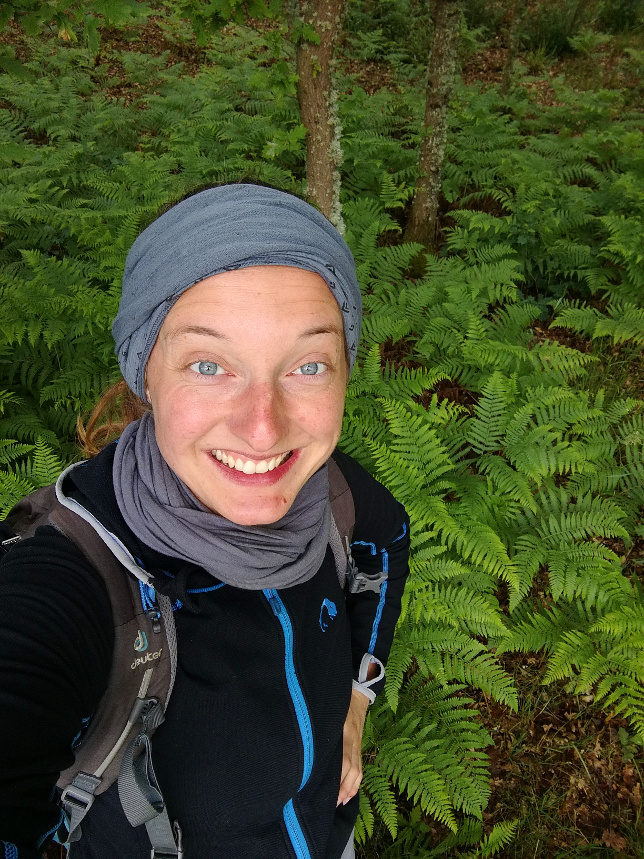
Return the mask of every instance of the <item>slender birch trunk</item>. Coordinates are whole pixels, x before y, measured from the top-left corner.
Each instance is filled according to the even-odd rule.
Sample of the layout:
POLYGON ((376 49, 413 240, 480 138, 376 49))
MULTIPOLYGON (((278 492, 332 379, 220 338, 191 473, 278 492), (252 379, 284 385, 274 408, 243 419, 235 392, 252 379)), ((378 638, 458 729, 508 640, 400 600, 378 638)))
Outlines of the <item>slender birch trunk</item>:
POLYGON ((344 226, 341 213, 339 167, 342 160, 342 151, 340 141, 341 132, 337 109, 337 93, 333 87, 332 68, 335 44, 340 31, 346 0, 298 0, 298 12, 300 21, 312 28, 319 40, 319 45, 301 38, 297 47, 297 70, 298 76, 297 93, 301 120, 306 129, 306 159, 308 194, 309 200, 343 232, 344 226))
POLYGON ((509 4, 506 11, 505 20, 504 34, 507 50, 506 60, 504 65, 501 89, 501 94, 507 94, 510 88, 513 68, 518 50, 519 34, 519 26, 522 18, 521 9, 521 0, 513 0, 509 4))
POLYGON ((433 32, 428 65, 424 133, 419 156, 419 172, 410 215, 405 234, 405 240, 419 242, 431 249, 435 248, 438 230, 438 207, 446 139, 448 106, 453 90, 456 73, 457 44, 460 31, 461 9, 460 0, 433 0, 433 32))

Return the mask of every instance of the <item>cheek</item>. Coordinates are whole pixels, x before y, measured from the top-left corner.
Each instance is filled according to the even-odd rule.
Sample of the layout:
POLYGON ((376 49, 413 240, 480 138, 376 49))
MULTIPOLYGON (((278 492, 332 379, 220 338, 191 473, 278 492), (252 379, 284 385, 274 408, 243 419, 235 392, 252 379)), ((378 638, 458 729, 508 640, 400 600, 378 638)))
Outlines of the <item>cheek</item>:
POLYGON ((321 441, 336 443, 341 431, 342 419, 344 408, 344 388, 340 391, 329 391, 325 396, 314 403, 298 405, 299 423, 306 426, 310 433, 321 441))
POLYGON ((187 446, 193 441, 197 440, 203 431, 211 411, 203 407, 203 403, 199 404, 199 399, 185 394, 176 394, 160 398, 154 411, 156 433, 159 444, 167 452, 187 446))

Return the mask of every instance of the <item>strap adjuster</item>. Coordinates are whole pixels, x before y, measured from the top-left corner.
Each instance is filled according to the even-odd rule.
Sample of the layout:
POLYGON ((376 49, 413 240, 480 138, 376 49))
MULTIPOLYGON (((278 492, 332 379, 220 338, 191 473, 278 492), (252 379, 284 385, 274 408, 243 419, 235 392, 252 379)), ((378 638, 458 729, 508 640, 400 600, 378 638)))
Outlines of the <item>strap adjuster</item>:
POLYGON ((81 838, 81 824, 94 802, 97 790, 101 783, 101 777, 80 771, 82 772, 77 773, 73 781, 62 790, 60 802, 67 818, 67 824, 69 832, 68 840, 73 843, 81 838))
POLYGON ((71 783, 62 791, 60 800, 63 806, 71 806, 81 811, 84 816, 92 805, 96 797, 90 792, 83 789, 71 783))
POLYGON ((386 581, 388 577, 387 573, 383 571, 370 575, 354 568, 348 576, 349 593, 357 594, 368 591, 379 593, 382 583, 386 581))

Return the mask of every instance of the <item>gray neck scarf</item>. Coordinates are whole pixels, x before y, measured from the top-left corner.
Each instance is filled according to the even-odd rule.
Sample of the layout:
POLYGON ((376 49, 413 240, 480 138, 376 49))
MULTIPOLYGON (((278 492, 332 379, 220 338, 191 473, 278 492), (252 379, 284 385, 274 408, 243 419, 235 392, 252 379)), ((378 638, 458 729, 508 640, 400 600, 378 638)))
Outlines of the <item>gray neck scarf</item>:
POLYGON ((208 510, 167 465, 158 448, 152 414, 147 412, 141 420, 129 424, 117 443, 113 467, 113 480, 118 506, 128 526, 146 545, 164 554, 196 564, 218 579, 241 589, 286 588, 309 580, 320 569, 328 544, 331 518, 327 466, 323 466, 303 486, 286 515, 276 523, 264 526, 248 526, 238 525, 208 510))

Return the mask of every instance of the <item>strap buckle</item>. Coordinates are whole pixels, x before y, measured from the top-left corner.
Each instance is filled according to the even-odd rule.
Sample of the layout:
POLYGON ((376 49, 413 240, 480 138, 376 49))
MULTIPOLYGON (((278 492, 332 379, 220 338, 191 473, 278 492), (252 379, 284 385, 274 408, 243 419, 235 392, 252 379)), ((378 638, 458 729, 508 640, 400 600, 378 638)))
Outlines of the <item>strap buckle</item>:
POLYGON ((92 805, 96 797, 91 793, 71 783, 62 791, 60 801, 65 806, 70 806, 81 811, 83 817, 92 805))
POLYGON ((101 778, 84 772, 79 772, 71 783, 65 787, 61 793, 60 802, 67 818, 69 834, 68 838, 70 842, 78 841, 81 837, 81 824, 95 799, 96 791, 101 783, 101 778))
POLYGON ((354 566, 348 575, 349 593, 358 594, 367 591, 371 591, 376 593, 380 593, 381 584, 387 580, 388 576, 384 570, 371 575, 358 570, 354 566))

